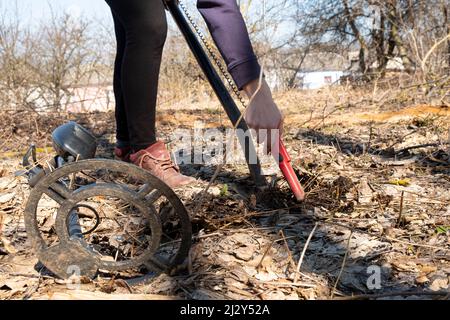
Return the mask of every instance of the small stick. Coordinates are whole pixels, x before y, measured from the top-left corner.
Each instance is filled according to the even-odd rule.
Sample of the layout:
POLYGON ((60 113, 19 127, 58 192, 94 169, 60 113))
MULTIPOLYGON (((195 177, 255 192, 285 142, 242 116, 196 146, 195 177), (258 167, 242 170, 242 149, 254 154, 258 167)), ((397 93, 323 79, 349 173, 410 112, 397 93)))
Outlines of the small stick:
POLYGON ((255 268, 255 269, 259 269, 259 268, 261 265, 263 261, 272 247, 274 243, 278 241, 279 239, 277 240, 273 240, 269 246, 267 248, 262 257, 260 261, 255 268))
MULTIPOLYGON (((76 177, 76 173, 73 173, 70 178, 69 186, 69 190, 74 190, 75 179, 76 177)), ((77 154, 77 156, 75 160, 75 162, 78 162, 79 160, 79 156, 81 155, 77 154)))
POLYGON ((267 285, 275 287, 300 287, 313 288, 317 288, 317 285, 312 284, 308 283, 297 283, 279 282, 274 282, 260 281, 265 285, 267 285))
POLYGON ((316 223, 309 236, 306 242, 301 255, 297 266, 296 273, 294 279, 294 284, 296 284, 298 280, 301 266, 302 265, 305 254, 311 240, 317 228, 319 223, 316 223))
POLYGON ((370 130, 369 139, 367 147, 367 150, 365 151, 369 151, 371 147, 373 135, 373 121, 371 121, 370 126, 370 130))
POLYGON ((38 292, 39 288, 42 283, 42 277, 39 275, 38 281, 37 284, 36 284, 27 290, 24 295, 23 300, 27 300, 31 299, 32 295, 37 292, 38 292))
POLYGON ((399 211, 399 215, 397 221, 397 226, 400 226, 401 225, 403 209, 404 201, 404 191, 402 191, 401 195, 399 211))
POLYGON ((193 273, 193 256, 192 258, 193 252, 193 248, 191 247, 190 251, 189 249, 188 258, 187 264, 188 274, 191 276, 193 273))
POLYGON ((428 292, 419 291, 413 292, 403 291, 401 292, 394 292, 379 294, 367 294, 351 296, 337 298, 334 300, 364 300, 381 298, 397 296, 415 296, 413 295, 420 296, 447 296, 450 294, 448 291, 428 292))
POLYGON ((291 251, 287 242, 285 235, 283 231, 281 228, 280 233, 283 239, 286 249, 287 253, 288 251, 289 262, 292 267, 295 267, 295 263, 292 256, 291 251))
POLYGON ((194 234, 193 239, 197 240, 209 238, 209 237, 220 236, 224 234, 217 232, 215 233, 208 234, 202 235, 195 235, 194 234))
POLYGON ((384 238, 390 241, 401 243, 406 245, 411 246, 427 248, 432 249, 445 251, 449 251, 450 249, 443 247, 436 246, 423 244, 405 241, 394 238, 387 236, 384 237, 384 238))
POLYGON ((369 235, 370 236, 381 239, 385 239, 391 241, 400 243, 411 246, 420 247, 445 251, 449 251, 450 249, 443 247, 436 246, 423 244, 412 242, 405 241, 394 238, 387 236, 380 236, 372 234, 370 232, 339 223, 328 221, 321 221, 318 223, 325 224, 334 225, 349 229, 353 232, 357 232, 369 235))
POLYGON ((341 268, 339 274, 332 291, 331 298, 332 300, 334 297, 334 296, 336 289, 341 277, 346 264, 347 259, 349 251, 350 251, 350 243, 353 233, 353 231, 351 231, 347 243, 347 247, 346 251, 341 268))
POLYGON ((36 128, 36 132, 39 137, 40 133, 40 132, 37 120, 37 118, 34 119, 34 120, 36 128))
POLYGON ((450 201, 448 200, 447 200, 436 198, 424 196, 418 193, 411 191, 405 190, 404 192, 416 195, 421 197, 422 198, 433 200, 435 200, 441 202, 450 204, 450 201))
POLYGON ((395 152, 396 154, 400 154, 406 152, 410 150, 421 148, 431 147, 435 147, 443 145, 447 145, 450 144, 445 142, 443 143, 430 143, 418 145, 407 147, 402 149, 395 152))

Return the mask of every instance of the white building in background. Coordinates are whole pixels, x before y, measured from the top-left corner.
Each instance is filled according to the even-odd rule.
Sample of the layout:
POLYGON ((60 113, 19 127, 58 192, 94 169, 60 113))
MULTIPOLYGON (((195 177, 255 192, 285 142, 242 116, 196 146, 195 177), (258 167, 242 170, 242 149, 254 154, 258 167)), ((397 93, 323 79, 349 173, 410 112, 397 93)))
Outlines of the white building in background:
POLYGON ((335 84, 339 84, 341 79, 344 75, 349 74, 342 71, 312 71, 310 72, 306 72, 300 73, 299 77, 302 84, 302 88, 308 90, 319 89, 323 87, 335 84))
POLYGON ((305 57, 301 67, 301 69, 297 77, 298 78, 297 85, 300 88, 307 90, 313 90, 332 85, 339 84, 342 77, 350 74, 350 62, 348 58, 336 53, 328 52, 311 52, 305 57))
MULTIPOLYGON (((394 58, 390 58, 387 63, 386 68, 387 71, 404 71, 405 69, 401 58, 399 57, 392 57, 394 58)), ((375 69, 378 68, 378 64, 379 63, 375 62, 371 65, 371 68, 375 69)))

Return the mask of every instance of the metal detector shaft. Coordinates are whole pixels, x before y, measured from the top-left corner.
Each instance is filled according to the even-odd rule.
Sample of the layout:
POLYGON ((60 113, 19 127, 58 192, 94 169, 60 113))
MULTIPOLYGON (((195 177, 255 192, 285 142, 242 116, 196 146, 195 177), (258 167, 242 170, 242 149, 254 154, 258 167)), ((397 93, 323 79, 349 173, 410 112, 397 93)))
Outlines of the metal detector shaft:
MULTIPOLYGON (((182 12, 176 0, 165 0, 167 8, 173 17, 193 53, 226 112, 233 125, 237 123, 241 117, 241 113, 235 102, 228 91, 225 85, 214 68, 206 53, 182 12)), ((242 136, 238 135, 239 141, 244 151, 245 157, 252 177, 256 185, 263 186, 267 184, 266 179, 262 175, 260 162, 256 155, 256 150, 252 140, 246 135, 242 136)), ((247 133, 248 127, 243 118, 237 127, 247 133)))

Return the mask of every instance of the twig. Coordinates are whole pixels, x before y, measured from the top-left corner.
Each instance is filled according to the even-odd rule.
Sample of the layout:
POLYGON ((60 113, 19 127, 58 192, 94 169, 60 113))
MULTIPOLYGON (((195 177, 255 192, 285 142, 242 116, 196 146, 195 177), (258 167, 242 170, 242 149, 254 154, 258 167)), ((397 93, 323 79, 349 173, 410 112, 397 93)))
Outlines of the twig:
POLYGON ((449 249, 443 247, 439 247, 431 245, 422 244, 405 241, 394 238, 388 236, 384 236, 384 238, 390 241, 396 242, 411 246, 421 247, 438 250, 448 251, 449 249))
POLYGON ((404 86, 400 86, 400 88, 398 89, 402 90, 414 88, 421 87, 435 83, 442 81, 440 80, 445 80, 442 82, 445 82, 450 76, 445 76, 438 79, 426 82, 418 83, 412 85, 404 86))
POLYGON ((416 129, 404 135, 397 139, 396 140, 396 141, 384 149, 387 150, 388 150, 392 148, 396 145, 404 141, 405 138, 416 133, 419 129, 416 129))
POLYGON ((373 120, 372 122, 371 120, 370 125, 369 140, 367 145, 367 149, 366 151, 370 150, 372 142, 373 136, 373 120))
POLYGON ((311 128, 309 129, 313 130, 317 129, 320 125, 324 126, 325 125, 325 121, 328 117, 332 115, 338 111, 339 111, 343 108, 341 106, 337 106, 337 107, 326 114, 325 115, 325 111, 327 107, 327 104, 323 110, 323 111, 321 119, 322 122, 320 122, 311 128))
POLYGON ((187 268, 189 276, 191 276, 193 273, 193 256, 192 258, 193 252, 193 248, 192 246, 190 250, 189 250, 187 262, 187 268))
POLYGON ((259 269, 259 268, 261 265, 263 261, 272 247, 273 245, 277 240, 273 240, 269 246, 268 246, 263 255, 260 261, 255 268, 255 269, 259 269))
MULTIPOLYGON (((442 203, 446 204, 450 204, 450 201, 448 200, 441 199, 432 197, 428 197, 418 193, 411 191, 405 190, 404 192, 415 195, 421 197, 421 199, 425 198, 426 199, 435 200, 442 203)), ((412 200, 407 200, 410 201, 412 200)))
POLYGON ((310 116, 308 120, 304 122, 297 126, 300 128, 307 124, 308 123, 312 121, 314 110, 314 108, 311 108, 310 111, 311 111, 310 116))
POLYGON ((405 296, 443 296, 448 299, 448 297, 450 294, 448 291, 429 292, 417 291, 407 292, 409 291, 403 291, 399 292, 394 292, 378 294, 367 294, 351 296, 336 298, 333 300, 364 300, 382 298, 386 297, 405 296))
POLYGON ((308 283, 298 283, 280 282, 275 282, 259 281, 261 282, 265 285, 268 285, 278 287, 300 287, 313 288, 317 288, 317 285, 308 283))
POLYGON ((442 142, 444 143, 430 143, 426 144, 418 145, 407 147, 398 151, 394 152, 397 154, 405 153, 406 152, 410 150, 421 148, 432 147, 436 147, 442 145, 449 145, 450 143, 442 142))
POLYGON ((402 191, 401 195, 399 211, 399 215, 397 221, 397 226, 400 226, 402 218, 403 209, 404 199, 404 191, 402 191))
POLYGON ((271 214, 282 211, 287 210, 298 208, 301 208, 301 205, 293 205, 295 206, 286 207, 273 210, 252 212, 238 216, 228 216, 220 219, 216 219, 213 221, 221 222, 225 222, 229 221, 234 222, 242 219, 251 218, 257 216, 262 216, 271 214))
POLYGON ((39 275, 38 279, 37 284, 36 284, 27 290, 24 295, 23 300, 29 300, 33 294, 37 292, 38 291, 40 286, 42 283, 42 277, 40 272, 39 275))
POLYGON ((4 149, 3 148, 9 141, 13 134, 14 133, 10 133, 7 139, 4 139, 2 144, 0 145, 0 149, 4 149))
POLYGON ((255 213, 255 214, 262 215, 267 214, 274 213, 285 210, 288 210, 300 208, 304 205, 292 205, 294 206, 290 206, 277 209, 264 211, 260 211, 255 213))
POLYGON ((217 232, 215 233, 200 235, 194 235, 193 238, 195 240, 205 239, 211 237, 224 235, 221 233, 217 232))
POLYGON ((108 294, 100 292, 94 292, 79 290, 73 290, 75 291, 59 292, 52 292, 50 291, 45 294, 36 297, 36 300, 183 300, 182 298, 174 296, 168 296, 152 294, 108 294))
POLYGON ((350 243, 353 233, 353 231, 351 231, 347 242, 347 247, 346 251, 342 264, 338 277, 334 285, 331 295, 331 300, 332 298, 333 300, 336 289, 341 277, 346 264, 347 259, 350 248, 350 243))
POLYGON ((425 71, 426 62, 434 50, 443 43, 450 39, 450 34, 447 34, 447 35, 438 41, 432 46, 423 59, 421 65, 422 71, 425 71))
POLYGON ((277 239, 273 240, 267 248, 258 264, 256 265, 255 269, 258 269, 261 265, 264 260, 264 259, 272 248, 274 244, 280 241, 287 239, 292 239, 297 238, 295 236, 291 237, 282 239, 277 239))
POLYGON ((436 246, 417 243, 400 240, 398 239, 383 235, 375 235, 370 233, 370 232, 339 223, 328 221, 320 221, 319 223, 334 225, 341 227, 346 228, 352 231, 352 232, 356 232, 363 233, 376 238, 381 239, 386 239, 386 240, 400 243, 411 246, 428 248, 437 250, 448 251, 450 250, 444 247, 440 247, 436 246))
MULTIPOLYGON (((283 229, 280 229, 280 233, 283 239, 286 249, 286 250, 288 253, 289 260, 289 264, 294 268, 295 266, 295 262, 294 262, 292 254, 286 239, 283 229)), ((288 270, 287 268, 286 270, 288 270)))
POLYGON ((296 273, 294 279, 294 284, 297 283, 299 276, 301 265, 302 265, 305 254, 311 240, 318 226, 318 223, 316 223, 309 236, 306 242, 301 255, 297 266, 296 273))

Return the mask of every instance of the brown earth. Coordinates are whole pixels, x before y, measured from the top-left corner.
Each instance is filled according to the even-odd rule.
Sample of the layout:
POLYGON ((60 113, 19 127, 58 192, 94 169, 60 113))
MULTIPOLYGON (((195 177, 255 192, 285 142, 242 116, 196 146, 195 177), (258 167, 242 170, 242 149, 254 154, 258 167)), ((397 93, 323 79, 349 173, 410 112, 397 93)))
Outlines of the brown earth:
MULTIPOLYGON (((36 271, 34 267, 37 260, 28 244, 23 222, 23 210, 30 190, 24 178, 14 177, 14 172, 20 169, 19 156, 32 141, 42 148, 50 146, 49 134, 57 126, 72 118, 93 131, 100 140, 99 156, 111 157, 114 127, 112 113, 103 113, 62 116, 29 114, 1 114, 0 121, 4 124, 0 130, 1 141, 0 198, 0 299, 79 298, 105 298, 104 293, 113 298, 129 299, 146 297, 153 299, 174 297, 197 299, 284 299, 379 298, 415 299, 446 298, 450 277, 450 175, 449 134, 450 112, 448 107, 419 105, 402 108, 377 106, 372 109, 365 103, 342 103, 323 105, 324 98, 316 103, 316 108, 306 99, 300 100, 292 94, 277 97, 286 110, 286 143, 308 195, 304 203, 296 204, 283 180, 276 181, 276 188, 263 194, 256 193, 247 177, 246 167, 226 165, 200 207, 196 211, 196 199, 214 173, 214 167, 185 166, 181 169, 202 179, 201 184, 176 191, 191 214, 195 235, 187 273, 175 277, 164 274, 136 282, 136 274, 104 274, 92 281, 86 280, 78 291, 68 290, 67 283, 36 271), (371 287, 373 270, 380 270, 380 287, 371 287), (303 250, 305 252, 300 271, 296 272, 303 250)), ((216 106, 189 110, 162 108, 158 118, 160 135, 167 139, 174 128, 189 128, 197 121, 203 121, 206 127, 229 127, 228 120, 216 106)), ((41 149, 40 158, 53 154, 51 149, 41 149)))

